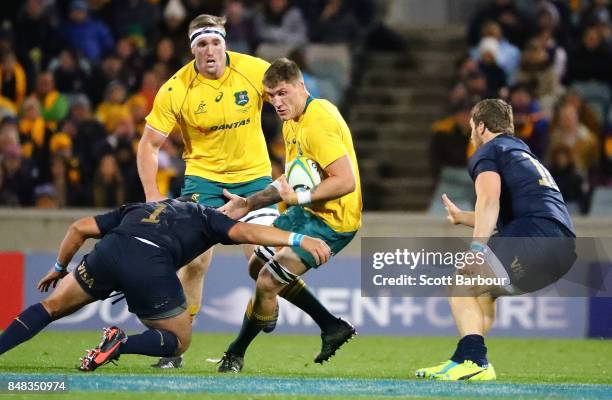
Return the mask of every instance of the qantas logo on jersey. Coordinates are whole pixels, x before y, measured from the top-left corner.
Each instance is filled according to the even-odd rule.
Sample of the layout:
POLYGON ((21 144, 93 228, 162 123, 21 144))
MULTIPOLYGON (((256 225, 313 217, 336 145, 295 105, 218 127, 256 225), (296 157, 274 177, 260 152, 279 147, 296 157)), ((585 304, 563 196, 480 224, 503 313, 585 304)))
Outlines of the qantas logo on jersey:
POLYGON ((231 123, 218 125, 207 128, 197 127, 199 131, 204 133, 209 132, 213 132, 221 130, 232 129, 247 125, 251 122, 249 118, 243 120, 231 123))

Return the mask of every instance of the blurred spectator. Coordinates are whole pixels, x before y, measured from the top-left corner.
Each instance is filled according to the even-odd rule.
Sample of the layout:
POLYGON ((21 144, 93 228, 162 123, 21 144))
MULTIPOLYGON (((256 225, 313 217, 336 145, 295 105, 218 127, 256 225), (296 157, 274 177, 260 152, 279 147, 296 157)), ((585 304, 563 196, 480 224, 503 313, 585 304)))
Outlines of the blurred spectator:
POLYGON ((104 101, 100 103, 96 110, 96 117, 104 126, 107 132, 113 132, 121 119, 129 115, 129 108, 126 103, 126 89, 124 85, 117 81, 111 81, 107 87, 104 101))
POLYGON ((68 198, 74 191, 69 188, 68 172, 66 166, 66 162, 64 157, 58 155, 52 158, 51 165, 51 183, 57 195, 57 199, 58 207, 63 208, 69 205, 74 205, 69 203, 68 198))
POLYGON ((599 137, 602 132, 602 128, 597 115, 586 101, 582 98, 578 92, 570 88, 565 95, 561 99, 559 104, 571 104, 577 111, 578 109, 579 122, 587 127, 590 131, 594 133, 599 137))
POLYGON ((127 90, 131 91, 135 90, 140 82, 140 77, 144 69, 144 58, 140 49, 137 47, 135 42, 132 37, 123 37, 118 40, 116 46, 116 54, 122 62, 122 71, 124 74, 124 78, 123 82, 127 85, 127 90))
POLYGON ((34 190, 35 202, 35 207, 41 209, 58 209, 60 205, 58 199, 58 195, 52 183, 46 183, 41 185, 36 186, 34 190))
POLYGON ((167 197, 170 197, 171 190, 174 180, 178 174, 178 172, 175 168, 172 155, 176 154, 172 142, 166 141, 160 149, 158 156, 158 172, 156 181, 161 194, 167 197))
MULTIPOLYGON (((571 150, 577 171, 585 177, 599 165, 600 153, 597 138, 595 134, 589 131, 587 127, 580 123, 578 117, 578 113, 575 107, 570 104, 563 104, 556 111, 551 130, 550 143, 550 149, 553 149, 560 145, 568 146, 571 150)), ((552 154, 549 151, 548 159, 550 164, 552 154)))
POLYGON ((310 26, 310 36, 311 42, 332 44, 341 43, 352 43, 359 38, 360 31, 356 20, 348 3, 343 0, 327 0, 322 11, 316 20, 310 26))
POLYGON ((472 102, 477 101, 481 99, 488 98, 498 97, 499 94, 496 92, 491 92, 488 87, 486 77, 481 71, 477 71, 469 74, 465 81, 465 87, 467 91, 467 95, 466 100, 472 102))
POLYGON ((515 4, 513 0, 489 0, 487 5, 483 5, 477 12, 469 24, 468 33, 468 43, 473 46, 479 42, 481 29, 482 25, 487 21, 495 21, 499 23, 503 31, 504 35, 510 42, 519 47, 523 45, 531 35, 531 29, 526 17, 518 8, 515 4))
POLYGON ((583 26, 588 26, 600 24, 608 24, 612 23, 610 4, 609 0, 591 0, 586 8, 583 12, 580 18, 580 21, 583 26))
POLYGON ((4 183, 4 169, 0 163, 0 207, 19 207, 19 199, 16 193, 11 189, 6 187, 4 183))
POLYGON ((102 124, 93 117, 91 109, 91 104, 85 95, 79 95, 73 100, 71 108, 70 118, 62 130, 70 135, 73 147, 72 149, 73 155, 79 159, 81 173, 83 176, 83 182, 91 182, 94 176, 95 164, 94 144, 106 138, 107 133, 102 124))
POLYGON ((155 97, 161 85, 160 79, 155 71, 149 70, 144 73, 142 79, 140 90, 136 93, 132 95, 128 101, 128 104, 135 101, 140 102, 140 101, 144 102, 146 115, 148 114, 152 108, 155 97))
POLYGON ((18 120, 13 117, 4 117, 0 123, 0 156, 5 150, 11 146, 18 146, 20 142, 19 141, 19 137, 18 120))
POLYGON ((48 181, 49 176, 49 167, 50 143, 52 132, 47 126, 41 112, 41 108, 39 100, 34 97, 30 97, 24 101, 22 114, 19 122, 20 140, 24 158, 31 161, 32 175, 40 182, 48 181))
POLYGON ((528 86, 524 84, 518 84, 511 88, 510 95, 510 103, 513 109, 514 115, 515 134, 529 146, 531 150, 539 159, 543 159, 546 154, 549 138, 549 121, 541 110, 537 100, 533 98, 528 86))
POLYGON ((127 85, 129 80, 128 74, 123 67, 123 61, 116 55, 110 55, 102 60, 101 64, 95 67, 92 73, 92 77, 89 84, 90 86, 88 93, 94 106, 103 101, 106 89, 110 81, 117 81, 122 82, 127 85))
POLYGON ((479 44, 479 50, 480 58, 478 64, 478 68, 485 76, 487 88, 487 97, 499 97, 502 89, 507 87, 507 78, 505 72, 497 63, 497 57, 499 50, 499 43, 495 38, 488 37, 481 40, 479 44))
POLYGON ((20 108, 26 96, 28 88, 28 80, 24 69, 18 61, 14 53, 7 51, 0 51, 0 97, 6 100, 5 105, 15 112, 20 108))
POLYGON ((596 80, 600 82, 607 83, 612 82, 612 75, 610 72, 610 66, 612 62, 612 57, 609 50, 602 41, 602 37, 596 27, 592 26, 585 29, 582 35, 582 40, 578 48, 570 53, 567 77, 570 82, 596 80))
POLYGON ((124 203, 124 191, 123 178, 120 172, 114 154, 106 154, 101 158, 94 180, 93 190, 94 206, 101 208, 114 208, 124 203))
MULTIPOLYGON (((117 122, 115 130, 103 140, 95 144, 94 153, 103 158, 105 155, 112 154, 116 162, 119 173, 122 178, 123 189, 122 190, 125 202, 136 202, 144 200, 144 192, 138 176, 136 161, 136 151, 138 139, 131 117, 127 114, 117 122)), ((158 170, 158 176, 162 173, 158 170)))
POLYGON ((255 32, 252 18, 249 14, 242 1, 236 0, 231 0, 226 3, 224 13, 227 19, 225 26, 227 37, 227 48, 233 51, 241 53, 250 54, 254 51, 255 45, 255 32))
POLYGON ((20 206, 32 206, 34 203, 34 181, 29 164, 22 156, 22 149, 18 146, 11 146, 3 152, 1 160, 1 165, 4 177, 3 183, 3 187, 17 195, 20 206))
POLYGON ((160 19, 160 6, 158 1, 140 0, 123 0, 121 1, 111 1, 109 5, 112 18, 110 22, 114 35, 118 38, 122 37, 135 36, 142 38, 150 36, 153 30, 155 30, 160 19))
POLYGON ((46 71, 40 73, 37 78, 36 93, 42 107, 42 115, 49 127, 54 131, 57 127, 57 123, 67 116, 69 109, 69 102, 66 96, 60 93, 55 87, 55 83, 53 75, 51 72, 46 71))
POLYGON ((430 145, 430 164, 435 178, 437 178, 441 170, 445 167, 463 167, 467 166, 467 161, 475 149, 474 149, 470 142, 471 131, 470 122, 471 103, 465 102, 453 106, 453 114, 443 119, 436 121, 432 126, 433 133, 430 145))
POLYGON ((93 62, 99 61, 105 54, 113 49, 114 45, 114 41, 109 29, 103 22, 95 20, 89 17, 88 12, 88 5, 86 1, 82 0, 74 0, 70 3, 68 20, 62 23, 62 34, 69 45, 78 50, 88 59, 93 62))
POLYGON ((540 41, 533 39, 528 44, 523 53, 519 70, 516 77, 517 82, 524 83, 530 87, 534 96, 538 99, 544 111, 547 115, 551 115, 554 105, 559 97, 562 93, 562 87, 560 81, 560 77, 555 70, 544 45, 540 41))
POLYGON ((566 202, 576 204, 584 215, 588 210, 589 190, 588 180, 581 176, 576 169, 572 151, 570 147, 566 145, 558 145, 551 150, 551 159, 549 167, 549 171, 557 184, 566 202))
POLYGON ((275 44, 284 44, 295 48, 307 43, 307 27, 299 8, 290 5, 288 0, 267 0, 263 8, 256 13, 254 21, 257 39, 261 42, 275 44))
POLYGON ((149 112, 148 109, 148 105, 146 99, 142 96, 138 95, 134 95, 127 101, 127 105, 137 134, 140 138, 144 130, 146 123, 145 119, 149 112))
POLYGON ((563 37, 563 41, 558 37, 562 36, 559 26, 560 22, 559 20, 560 16, 556 8, 546 1, 547 6, 543 6, 537 17, 538 30, 536 38, 546 50, 555 72, 558 77, 562 78, 565 76, 567 67, 567 53, 564 47, 569 41, 567 37, 563 37))
MULTIPOLYGON (((488 21, 483 25, 481 35, 483 39, 488 38, 496 39, 498 43, 497 55, 496 56, 497 64, 503 69, 506 74, 507 79, 510 84, 514 82, 514 77, 519 65, 521 53, 519 49, 508 41, 503 35, 502 29, 498 23, 493 21, 488 21)), ((480 50, 480 46, 483 42, 482 39, 478 46, 472 48, 470 52, 470 57, 477 60, 481 58, 480 50)))
POLYGON ((176 55, 175 50, 175 46, 173 42, 170 38, 164 37, 157 44, 154 54, 149 55, 146 60, 145 63, 148 69, 155 71, 160 78, 164 82, 170 78, 174 72, 181 68, 182 64, 180 60, 176 55))
POLYGON ((57 28, 58 23, 52 14, 48 1, 40 0, 27 0, 24 5, 15 22, 14 33, 15 31, 15 47, 21 60, 29 60, 39 71, 48 62, 50 57, 56 54, 60 47, 59 32, 57 28))
POLYGON ((84 92, 88 89, 87 82, 90 70, 90 65, 79 57, 76 51, 65 47, 56 58, 51 61, 48 68, 53 74, 54 79, 58 92, 69 94, 75 94, 80 92, 84 92))
MULTIPOLYGON (((169 38, 175 46, 176 54, 181 63, 187 58, 191 57, 189 42, 186 36, 188 20, 186 21, 187 12, 180 0, 170 0, 167 4, 163 12, 162 26, 159 32, 162 37, 169 38)), ((169 73, 174 73, 174 69, 169 73)))

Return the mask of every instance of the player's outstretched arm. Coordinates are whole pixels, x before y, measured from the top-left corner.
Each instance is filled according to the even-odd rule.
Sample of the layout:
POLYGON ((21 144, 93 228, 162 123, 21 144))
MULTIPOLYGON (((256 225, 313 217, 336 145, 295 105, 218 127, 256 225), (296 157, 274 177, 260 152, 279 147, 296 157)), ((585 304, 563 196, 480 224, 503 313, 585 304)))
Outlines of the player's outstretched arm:
POLYGON ((331 255, 331 251, 328 245, 322 240, 304 235, 284 231, 274 227, 238 222, 229 230, 228 235, 234 242, 242 244, 257 244, 269 246, 298 246, 310 253, 319 265, 327 262, 331 255))
POLYGON ((282 200, 281 196, 278 189, 279 183, 279 179, 266 188, 246 198, 230 193, 228 190, 224 189, 224 195, 229 201, 217 210, 233 219, 239 219, 245 216, 251 211, 260 209, 279 202, 282 200))
POLYGON ((158 201, 164 198, 161 194, 157 185, 158 157, 159 150, 166 139, 165 136, 147 126, 146 125, 143 134, 139 142, 137 153, 137 165, 138 173, 144 189, 146 201, 158 201))
POLYGON ((100 237, 101 233, 96 221, 93 217, 85 217, 76 221, 69 227, 61 244, 58 253, 57 262, 53 269, 38 283, 37 288, 44 292, 48 291, 49 286, 56 287, 58 281, 64 277, 67 273, 66 268, 76 253, 81 247, 86 239, 100 237))
POLYGON ((451 223, 456 225, 461 224, 473 228, 475 224, 475 213, 472 211, 464 211, 459 208, 450 200, 446 194, 442 194, 442 201, 448 214, 447 218, 451 223))

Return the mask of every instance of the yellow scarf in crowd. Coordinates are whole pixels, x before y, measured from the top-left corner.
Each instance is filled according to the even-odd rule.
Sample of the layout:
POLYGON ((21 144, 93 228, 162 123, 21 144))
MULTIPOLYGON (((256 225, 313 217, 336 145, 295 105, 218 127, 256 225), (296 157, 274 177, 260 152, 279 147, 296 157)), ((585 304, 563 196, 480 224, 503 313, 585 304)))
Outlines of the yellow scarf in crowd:
MULTIPOLYGON (((26 92, 27 83, 26 76, 25 72, 22 66, 17 63, 13 67, 13 72, 15 79, 15 89, 16 95, 14 100, 15 106, 18 110, 25 98, 26 92)), ((0 67, 0 89, 3 84, 3 72, 0 67)), ((3 96, 7 99, 9 97, 3 96)))

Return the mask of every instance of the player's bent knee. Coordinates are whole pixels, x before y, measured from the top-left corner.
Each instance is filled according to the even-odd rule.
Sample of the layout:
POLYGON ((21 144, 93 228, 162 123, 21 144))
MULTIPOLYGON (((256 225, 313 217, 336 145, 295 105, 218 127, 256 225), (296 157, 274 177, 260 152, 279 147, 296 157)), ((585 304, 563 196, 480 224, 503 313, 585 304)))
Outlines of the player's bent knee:
POLYGON ((61 308, 61 302, 55 301, 57 300, 50 298, 44 299, 46 300, 41 301, 41 304, 47 312, 48 312, 52 319, 56 319, 59 314, 60 314, 61 308))
POLYGON ((276 292, 280 291, 285 284, 281 282, 279 282, 267 268, 261 268, 258 275, 256 282, 256 288, 258 292, 276 293, 276 292))
POLYGON ((186 334, 178 335, 177 336, 178 344, 177 349, 174 355, 177 356, 182 354, 186 352, 190 346, 191 342, 191 333, 186 334))
POLYGON ((202 254, 191 261, 190 263, 183 267, 185 274, 192 276, 202 276, 208 271, 212 257, 212 249, 202 254))
POLYGON ((66 302, 62 299, 58 297, 51 297, 41 301, 42 305, 49 314, 53 320, 61 318, 69 313, 69 307, 66 306, 66 302))

